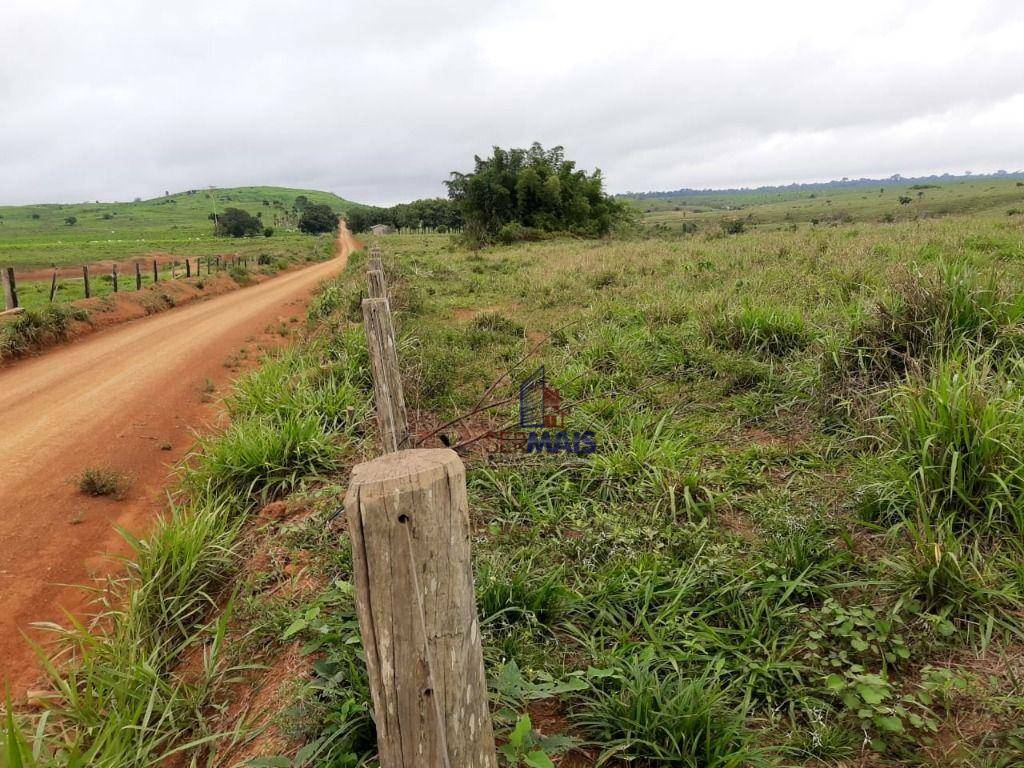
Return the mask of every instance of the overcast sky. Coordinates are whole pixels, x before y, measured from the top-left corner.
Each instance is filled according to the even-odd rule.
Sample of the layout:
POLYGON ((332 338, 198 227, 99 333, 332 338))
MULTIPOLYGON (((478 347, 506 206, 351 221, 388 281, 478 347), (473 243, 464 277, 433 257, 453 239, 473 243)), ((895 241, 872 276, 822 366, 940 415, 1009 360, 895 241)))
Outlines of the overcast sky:
POLYGON ((757 185, 861 176, 1024 169, 1024 4, 1018 0, 742 2, 556 0, 551 2, 464 0, 433 2, 168 0, 5 0, 0 15, 0 203, 126 199, 209 185, 267 184, 326 189, 358 201, 386 204, 445 193, 441 181, 493 146, 562 145, 581 166, 602 168, 610 191, 757 185))

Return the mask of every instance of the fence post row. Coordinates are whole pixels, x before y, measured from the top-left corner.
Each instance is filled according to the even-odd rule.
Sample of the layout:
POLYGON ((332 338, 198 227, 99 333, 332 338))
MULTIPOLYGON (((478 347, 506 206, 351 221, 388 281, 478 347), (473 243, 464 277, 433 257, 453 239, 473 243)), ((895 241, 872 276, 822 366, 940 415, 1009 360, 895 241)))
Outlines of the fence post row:
POLYGON ((19 305, 18 302, 15 277, 13 268, 9 267, 0 271, 0 275, 2 279, 5 303, 5 310, 17 309, 19 305))
POLYGON ((405 449, 410 439, 392 319, 379 252, 375 247, 367 275, 370 297, 361 301, 374 385, 374 399, 385 456, 355 466, 344 502, 353 554, 355 596, 376 724, 381 768, 497 768, 471 562, 469 517, 464 464, 450 449, 405 449))

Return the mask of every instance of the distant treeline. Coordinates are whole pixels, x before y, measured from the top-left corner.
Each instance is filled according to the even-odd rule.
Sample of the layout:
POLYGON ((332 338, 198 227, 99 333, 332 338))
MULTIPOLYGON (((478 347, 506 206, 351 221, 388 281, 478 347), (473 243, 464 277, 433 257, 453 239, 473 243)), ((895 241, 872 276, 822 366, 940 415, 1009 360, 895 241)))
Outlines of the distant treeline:
POLYGON ((363 232, 378 224, 382 224, 398 229, 416 229, 420 228, 441 229, 457 229, 463 227, 463 218, 459 208, 453 201, 442 198, 418 200, 389 207, 354 205, 347 208, 346 215, 348 226, 354 232, 363 232))
POLYGON ((682 188, 672 191, 628 192, 615 197, 631 199, 668 198, 687 196, 804 191, 866 187, 886 185, 934 184, 938 182, 969 181, 1000 179, 1024 179, 1024 170, 1010 172, 1001 170, 990 174, 948 174, 914 177, 905 177, 899 174, 895 174, 888 178, 860 178, 856 179, 844 178, 827 182, 793 183, 788 185, 766 186, 751 188, 698 189, 692 188, 682 188))

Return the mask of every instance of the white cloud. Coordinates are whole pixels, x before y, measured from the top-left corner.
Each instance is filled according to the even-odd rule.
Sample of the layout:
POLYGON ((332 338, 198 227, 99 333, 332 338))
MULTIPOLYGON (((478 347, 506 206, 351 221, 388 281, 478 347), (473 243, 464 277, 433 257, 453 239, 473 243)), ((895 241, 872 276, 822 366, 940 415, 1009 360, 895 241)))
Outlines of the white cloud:
POLYGON ((209 184, 267 183, 330 189, 353 199, 384 203, 443 193, 442 179, 494 144, 561 143, 585 167, 601 166, 613 191, 785 182, 845 176, 971 169, 977 172, 1024 165, 1024 7, 1015 2, 699 3, 661 2, 410 2, 197 2, 8 0, 0 28, 0 201, 122 199, 209 184))

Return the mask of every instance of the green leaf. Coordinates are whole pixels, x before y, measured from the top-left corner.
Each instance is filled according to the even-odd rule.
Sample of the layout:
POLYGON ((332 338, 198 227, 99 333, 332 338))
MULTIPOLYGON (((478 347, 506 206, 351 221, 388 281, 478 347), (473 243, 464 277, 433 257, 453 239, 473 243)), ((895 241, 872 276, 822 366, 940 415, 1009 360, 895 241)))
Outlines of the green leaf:
POLYGON ((297 617, 285 631, 282 636, 282 640, 286 640, 305 629, 308 625, 306 619, 297 617))
POLYGON ((531 768, 555 768, 553 761, 541 750, 536 750, 531 752, 524 757, 524 763, 531 768))
POLYGON ((844 689, 846 684, 845 679, 841 676, 837 674, 830 674, 826 679, 826 687, 833 692, 838 692, 844 689))
POLYGON ((508 743, 518 749, 524 748, 532 731, 532 722, 529 715, 525 713, 521 715, 509 737, 508 743))
POLYGON ((903 731, 904 727, 902 722, 899 718, 891 716, 878 716, 873 719, 875 724, 880 730, 893 733, 898 733, 903 731))
POLYGON ((861 683, 856 686, 857 691, 861 697, 867 704, 874 705, 879 704, 887 698, 887 692, 882 688, 867 684, 861 683))

